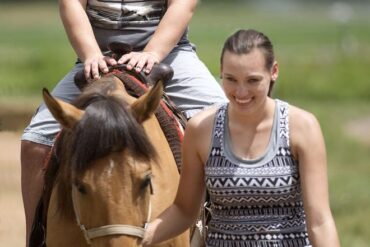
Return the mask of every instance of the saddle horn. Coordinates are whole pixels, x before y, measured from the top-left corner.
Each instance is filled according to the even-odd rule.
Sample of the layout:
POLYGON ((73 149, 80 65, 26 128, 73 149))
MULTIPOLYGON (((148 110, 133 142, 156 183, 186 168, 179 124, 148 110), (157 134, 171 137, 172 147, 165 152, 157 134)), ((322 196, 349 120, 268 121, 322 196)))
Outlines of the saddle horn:
POLYGON ((125 54, 129 53, 133 50, 132 46, 126 43, 122 42, 117 42, 117 41, 115 42, 110 42, 112 43, 108 44, 108 48, 112 53, 114 55, 119 58, 125 54))

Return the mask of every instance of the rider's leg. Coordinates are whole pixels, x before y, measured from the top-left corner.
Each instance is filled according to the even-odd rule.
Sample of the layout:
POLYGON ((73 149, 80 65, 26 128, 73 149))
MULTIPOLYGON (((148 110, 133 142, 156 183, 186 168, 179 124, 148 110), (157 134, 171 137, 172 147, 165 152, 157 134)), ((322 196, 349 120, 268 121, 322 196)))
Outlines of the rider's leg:
MULTIPOLYGON (((43 103, 37 110, 29 125, 25 130, 22 136, 21 151, 21 180, 22 194, 26 220, 26 245, 28 246, 29 238, 37 204, 42 194, 44 169, 45 164, 45 160, 56 135, 60 129, 59 125, 43 103)), ((57 85, 52 92, 54 96, 67 102, 71 102, 80 94, 80 90, 74 85, 74 75, 83 68, 83 64, 77 64, 57 85)))
POLYGON ((26 221, 26 246, 28 246, 28 241, 30 233, 34 218, 36 208, 40 198, 41 198, 43 185, 44 185, 44 177, 43 179, 44 172, 45 160, 48 155, 50 148, 50 146, 39 144, 33 142, 27 141, 22 141, 21 146, 21 181, 22 195, 25 213, 26 221))

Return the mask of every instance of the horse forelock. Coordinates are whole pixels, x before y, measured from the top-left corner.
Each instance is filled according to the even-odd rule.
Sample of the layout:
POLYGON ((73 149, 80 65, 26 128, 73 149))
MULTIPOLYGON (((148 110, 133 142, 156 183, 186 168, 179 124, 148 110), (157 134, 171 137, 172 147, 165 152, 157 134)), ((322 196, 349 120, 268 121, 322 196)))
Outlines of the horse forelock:
POLYGON ((133 117, 121 103, 114 99, 107 98, 106 100, 97 101, 91 104, 86 108, 84 116, 76 127, 71 145, 73 152, 71 162, 79 172, 89 168, 89 164, 94 160, 101 158, 113 152, 118 152, 128 150, 140 159, 149 160, 155 156, 155 152, 153 147, 147 137, 143 128, 133 117))
POLYGON ((156 155, 155 150, 148 138, 143 127, 139 124, 131 113, 128 104, 124 101, 124 97, 119 97, 119 94, 113 92, 124 89, 118 88, 113 76, 104 78, 90 87, 81 95, 76 102, 76 106, 86 109, 84 116, 78 124, 73 132, 71 146, 73 153, 71 157, 71 161, 75 169, 79 171, 83 171, 88 168, 92 161, 103 157, 113 152, 118 152, 127 150, 139 159, 148 160, 153 159, 156 155))

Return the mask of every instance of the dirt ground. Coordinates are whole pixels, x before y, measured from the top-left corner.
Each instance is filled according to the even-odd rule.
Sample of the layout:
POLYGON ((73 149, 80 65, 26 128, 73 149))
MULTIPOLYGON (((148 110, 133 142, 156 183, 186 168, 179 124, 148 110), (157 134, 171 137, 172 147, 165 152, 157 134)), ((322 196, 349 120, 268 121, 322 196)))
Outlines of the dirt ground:
POLYGON ((26 102, 22 101, 12 102, 11 106, 8 100, 1 99, 0 102, 0 246, 15 247, 25 247, 25 222, 21 192, 20 177, 21 177, 20 160, 20 141, 21 131, 26 125, 39 101, 26 102))
POLYGON ((20 163, 19 159, 20 147, 20 132, 1 131, 0 134, 0 246, 15 247, 20 247, 25 246, 25 222, 21 193, 20 182, 20 163))
POLYGON ((368 146, 370 146, 370 117, 366 117, 368 118, 359 119, 354 121, 349 122, 345 125, 345 129, 348 134, 368 146))

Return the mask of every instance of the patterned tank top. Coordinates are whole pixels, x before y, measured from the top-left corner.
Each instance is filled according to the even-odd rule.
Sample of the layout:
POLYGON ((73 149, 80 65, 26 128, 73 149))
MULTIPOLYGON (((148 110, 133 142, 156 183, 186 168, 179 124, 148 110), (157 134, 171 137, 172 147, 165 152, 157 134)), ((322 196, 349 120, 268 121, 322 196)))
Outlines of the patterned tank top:
POLYGON ((272 129, 267 151, 260 157, 253 160, 245 160, 238 157, 232 152, 228 130, 227 104, 221 106, 216 115, 213 133, 212 147, 205 168, 206 184, 211 203, 211 219, 208 225, 208 231, 206 245, 211 247, 311 247, 308 237, 302 199, 298 163, 291 154, 289 140, 288 103, 276 99, 276 104, 272 129))

